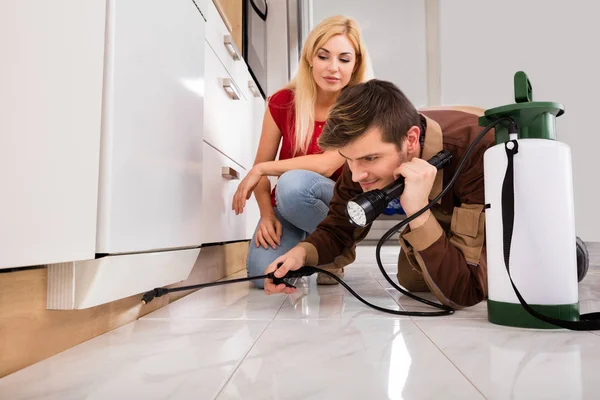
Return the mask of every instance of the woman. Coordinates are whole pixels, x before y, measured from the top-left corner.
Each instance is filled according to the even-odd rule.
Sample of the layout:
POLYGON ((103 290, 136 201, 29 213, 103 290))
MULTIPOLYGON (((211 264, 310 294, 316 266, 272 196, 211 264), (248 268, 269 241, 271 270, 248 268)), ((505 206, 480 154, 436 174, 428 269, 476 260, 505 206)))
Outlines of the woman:
MULTIPOLYGON (((251 242, 247 259, 247 275, 260 275, 273 260, 284 254, 311 233, 327 214, 335 181, 341 172, 345 160, 336 152, 322 152, 317 145, 317 139, 321 133, 330 109, 344 87, 367 80, 367 58, 365 45, 362 41, 359 28, 355 20, 341 16, 335 16, 324 20, 309 33, 302 51, 297 74, 287 85, 269 98, 254 166, 240 184, 234 196, 232 207, 238 215, 242 213, 246 201, 253 192, 258 203, 261 217, 251 242), (280 176, 276 187, 271 191, 269 176, 280 176), (278 161, 274 161, 281 143, 281 149, 278 161)), ((320 284, 337 283, 323 274, 316 279, 320 284)), ((263 281, 259 280, 254 283, 262 288, 263 281)))

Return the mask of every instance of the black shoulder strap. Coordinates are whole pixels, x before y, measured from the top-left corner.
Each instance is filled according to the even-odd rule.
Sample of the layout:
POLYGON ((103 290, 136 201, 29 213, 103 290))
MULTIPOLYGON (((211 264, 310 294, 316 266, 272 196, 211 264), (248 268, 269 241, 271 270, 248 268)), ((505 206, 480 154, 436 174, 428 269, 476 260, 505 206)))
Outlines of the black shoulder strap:
POLYGON ((577 331, 596 330, 600 330, 600 312, 585 314, 580 316, 580 321, 568 321, 546 316, 538 312, 529 306, 516 287, 510 274, 509 262, 514 222, 514 170, 513 159, 514 155, 518 153, 518 140, 511 140, 505 143, 505 148, 508 159, 508 164, 502 187, 502 212, 503 234, 503 249, 505 266, 515 293, 521 304, 528 313, 541 320, 559 327, 577 331))

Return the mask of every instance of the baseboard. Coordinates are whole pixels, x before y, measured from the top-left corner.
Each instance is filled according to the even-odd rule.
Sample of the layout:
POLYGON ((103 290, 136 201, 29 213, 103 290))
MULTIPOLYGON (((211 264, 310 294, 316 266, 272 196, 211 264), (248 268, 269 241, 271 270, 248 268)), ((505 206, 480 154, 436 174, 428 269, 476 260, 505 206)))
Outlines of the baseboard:
POLYGON ((84 309, 115 301, 142 292, 176 283, 187 279, 200 253, 200 248, 180 250, 120 255, 110 255, 102 258, 49 265, 47 276, 48 285, 47 294, 47 309, 63 310, 84 309))

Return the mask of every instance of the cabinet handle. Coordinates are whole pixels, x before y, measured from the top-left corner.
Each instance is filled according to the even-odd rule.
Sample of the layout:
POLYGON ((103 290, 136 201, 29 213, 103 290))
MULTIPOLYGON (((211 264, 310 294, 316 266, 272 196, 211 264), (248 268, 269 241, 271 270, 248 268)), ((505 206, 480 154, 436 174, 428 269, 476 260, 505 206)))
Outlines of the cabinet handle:
POLYGON ((222 167, 222 177, 229 180, 235 180, 233 179, 239 180, 239 173, 234 169, 230 167, 222 167))
POLYGON ((223 88, 230 98, 231 98, 235 100, 239 100, 241 96, 238 88, 235 84, 232 79, 228 78, 224 78, 223 81, 223 88))
POLYGON ((249 89, 254 97, 261 97, 261 94, 258 88, 253 80, 249 80, 248 83, 248 85, 249 89))
POLYGON ((241 60, 241 56, 239 51, 231 35, 224 35, 224 44, 234 61, 239 61, 241 60))

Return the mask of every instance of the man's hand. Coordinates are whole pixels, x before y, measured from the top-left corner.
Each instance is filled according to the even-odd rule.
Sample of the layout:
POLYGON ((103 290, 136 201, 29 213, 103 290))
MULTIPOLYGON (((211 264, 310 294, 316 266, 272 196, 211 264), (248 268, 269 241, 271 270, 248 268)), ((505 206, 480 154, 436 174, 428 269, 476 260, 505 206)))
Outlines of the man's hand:
MULTIPOLYGON (((397 179, 401 174, 405 179, 405 187, 400 199, 402 207, 406 213, 408 218, 430 203, 428 198, 434 183, 437 172, 437 168, 425 160, 418 158, 413 158, 411 161, 403 163, 394 171, 394 178, 397 179)), ((431 214, 429 210, 409 223, 411 229, 415 229, 424 224, 431 214)))
POLYGON ((240 183, 233 198, 232 205, 232 209, 235 211, 236 215, 242 214, 247 200, 248 200, 256 187, 262 178, 262 174, 261 173, 258 164, 250 170, 246 176, 240 183))
MULTIPOLYGON (((304 248, 296 246, 285 254, 279 257, 270 264, 265 271, 265 274, 275 271, 275 276, 279 278, 283 277, 288 271, 298 270, 304 265, 306 258, 306 252, 304 248), (283 264, 278 268, 277 265, 281 263, 283 264)), ((290 288, 283 284, 275 285, 271 279, 265 279, 264 286, 264 290, 267 295, 282 293, 290 294, 295 292, 296 288, 290 288)))

